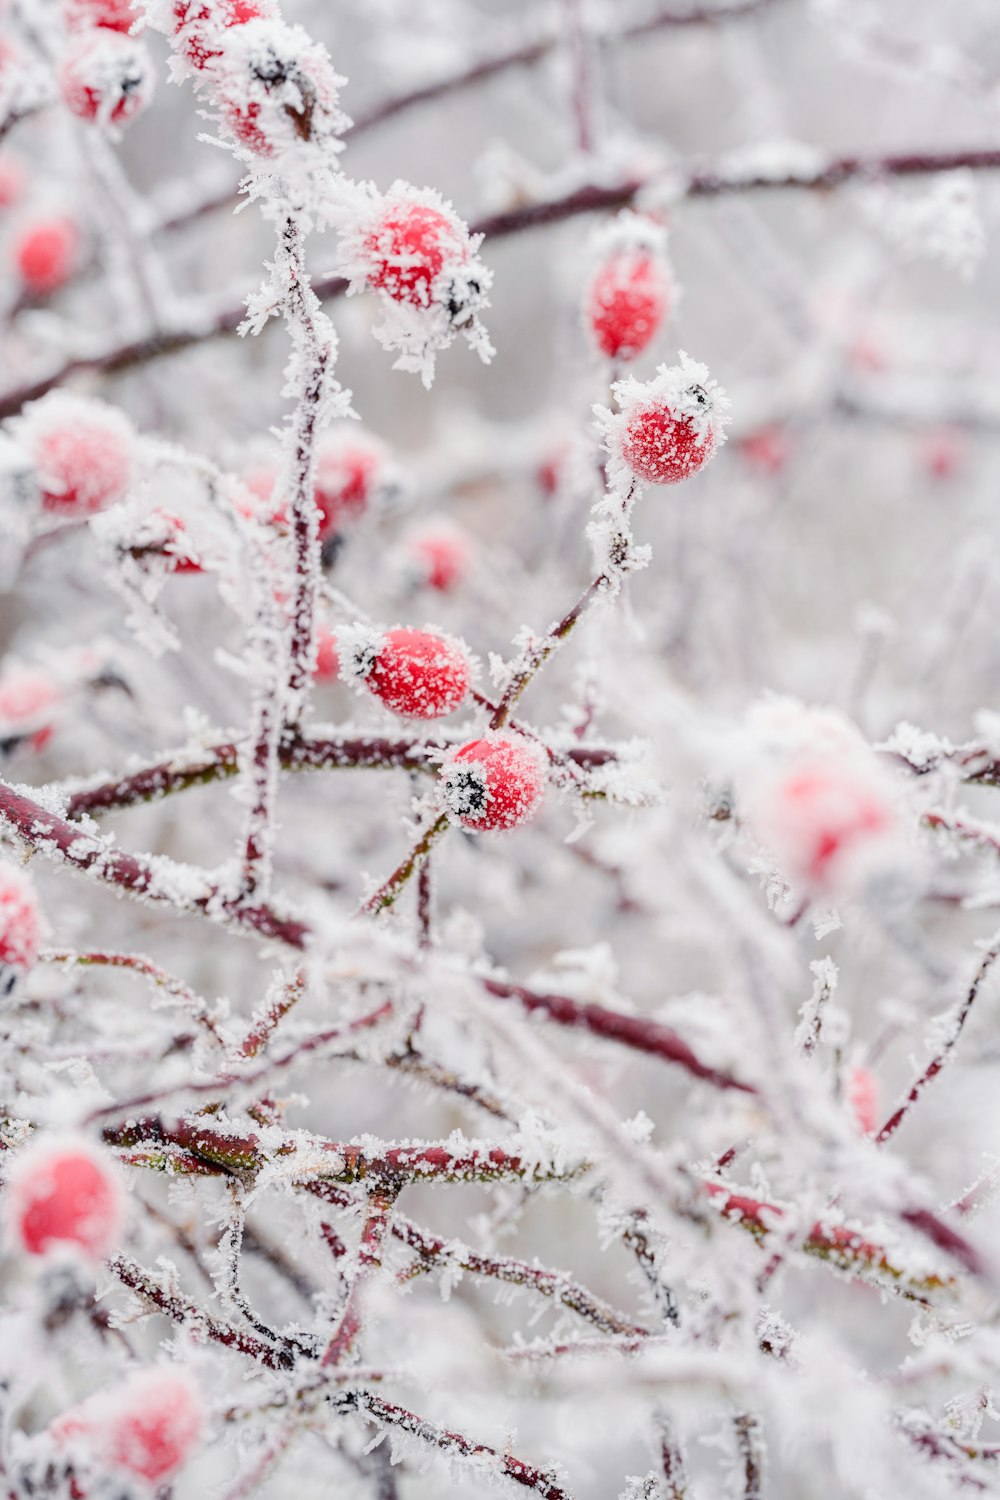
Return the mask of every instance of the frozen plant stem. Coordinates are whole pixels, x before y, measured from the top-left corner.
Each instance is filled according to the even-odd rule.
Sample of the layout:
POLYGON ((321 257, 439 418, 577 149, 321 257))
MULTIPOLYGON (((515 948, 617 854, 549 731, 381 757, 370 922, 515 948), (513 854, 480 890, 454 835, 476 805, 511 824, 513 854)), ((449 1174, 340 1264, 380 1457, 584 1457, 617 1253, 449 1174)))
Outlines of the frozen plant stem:
POLYGON ((450 819, 446 813, 442 813, 426 829, 404 860, 372 896, 365 901, 360 909, 362 914, 374 915, 391 906, 409 881, 427 860, 433 847, 443 836, 450 826, 450 819))
POLYGON ((392 1212, 399 1189, 383 1185, 369 1194, 368 1209, 362 1229, 355 1271, 341 1319, 320 1362, 324 1369, 338 1366, 351 1351, 361 1329, 363 1296, 367 1283, 380 1271, 383 1244, 391 1228, 392 1212))
POLYGON ((505 725, 523 693, 538 672, 568 637, 598 596, 612 584, 611 572, 603 571, 588 586, 572 608, 543 638, 529 649, 524 665, 514 675, 504 691, 489 721, 490 730, 499 730, 505 725))

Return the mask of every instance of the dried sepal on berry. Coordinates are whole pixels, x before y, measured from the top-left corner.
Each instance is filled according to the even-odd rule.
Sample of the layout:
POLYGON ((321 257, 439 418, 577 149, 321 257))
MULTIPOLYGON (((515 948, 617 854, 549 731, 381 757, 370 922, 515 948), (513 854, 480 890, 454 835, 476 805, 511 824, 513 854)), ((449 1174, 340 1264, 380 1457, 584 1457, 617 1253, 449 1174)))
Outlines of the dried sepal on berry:
POLYGON ((395 367, 420 374, 426 387, 432 383, 436 353, 449 347, 459 332, 486 363, 494 353, 479 315, 487 306, 492 274, 477 255, 483 237, 472 235, 449 203, 431 188, 418 189, 398 180, 383 196, 370 188, 358 201, 348 224, 341 228, 337 268, 349 280, 351 293, 369 289, 379 295, 383 317, 374 334, 387 350, 399 352, 395 367))
POLYGON ((648 346, 669 315, 676 297, 667 251, 667 232, 663 226, 641 214, 627 210, 595 234, 591 247, 592 267, 583 297, 583 318, 588 333, 597 351, 613 361, 631 361, 648 346))
POLYGON ((72 36, 70 48, 59 69, 60 92, 67 108, 79 119, 104 125, 121 125, 130 121, 148 105, 153 94, 154 74, 152 60, 144 42, 116 30, 96 27, 88 33, 72 36))
POLYGON ((490 734, 460 746, 449 755, 440 772, 440 796, 442 805, 451 817, 467 830, 476 832, 509 830, 528 822, 535 816, 543 798, 547 768, 545 753, 540 746, 518 735, 490 734))
POLYGON ((660 365, 654 378, 644 383, 628 376, 612 387, 618 407, 616 413, 598 405, 593 409, 609 455, 608 474, 613 491, 626 494, 635 480, 660 485, 679 483, 701 470, 725 440, 725 427, 729 421, 729 399, 706 368, 680 350, 677 366, 660 365))
POLYGON ((80 518, 90 516, 123 499, 134 480, 136 468, 134 429, 122 412, 99 400, 55 391, 28 406, 14 427, 15 438, 31 457, 38 478, 43 509, 57 516, 80 518))
POLYGON ((274 158, 310 142, 326 152, 340 149, 340 138, 351 123, 339 107, 339 90, 345 80, 335 72, 326 48, 311 39, 303 28, 261 15, 217 34, 225 52, 204 74, 207 85, 220 110, 222 122, 237 143, 253 157, 274 158))
POLYGON ((83 1136, 57 1135, 36 1137, 23 1150, 6 1158, 2 1199, 5 1234, 12 1249, 30 1257, 55 1256, 99 1264, 119 1243, 125 1219, 125 1195, 113 1157, 83 1136))

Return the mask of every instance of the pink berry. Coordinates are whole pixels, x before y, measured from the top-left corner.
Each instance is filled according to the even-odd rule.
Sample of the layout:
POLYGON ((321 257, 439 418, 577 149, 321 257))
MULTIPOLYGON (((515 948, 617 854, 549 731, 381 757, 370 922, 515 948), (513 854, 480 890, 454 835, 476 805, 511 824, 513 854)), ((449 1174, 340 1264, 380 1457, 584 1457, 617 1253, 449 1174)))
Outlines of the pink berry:
POLYGON ((132 120, 148 104, 152 90, 152 63, 145 45, 140 41, 114 30, 97 28, 76 41, 73 49, 62 64, 59 75, 62 97, 70 113, 86 121, 103 120, 118 125, 132 120))
POLYGON ((523 738, 497 735, 471 741, 453 752, 443 766, 441 774, 441 794, 445 809, 466 828, 473 831, 489 831, 510 829, 525 823, 535 815, 543 795, 545 780, 544 756, 537 747, 523 738))
POLYGON ((36 963, 40 943, 40 914, 33 883, 17 866, 0 861, 0 994, 5 987, 2 976, 5 967, 16 972, 26 972, 36 963))
POLYGON ((352 432, 353 424, 347 424, 346 430, 337 428, 324 434, 317 443, 314 497, 320 516, 320 536, 322 540, 341 533, 346 524, 360 517, 370 505, 378 485, 379 475, 386 461, 384 448, 376 440, 368 438, 363 432, 352 432))
POLYGON ((62 9, 66 27, 71 31, 102 28, 127 34, 140 17, 130 0, 63 0, 62 9))
POLYGON ((25 667, 10 667, 0 677, 0 743, 28 739, 35 749, 41 750, 51 736, 53 723, 60 697, 59 691, 52 679, 36 669, 25 667))
POLYGON ((221 34, 224 30, 243 25, 250 21, 271 13, 270 8, 253 0, 223 0, 211 10, 202 4, 180 0, 174 5, 175 31, 178 46, 192 67, 201 72, 224 55, 224 40, 221 34))
POLYGON ((539 490, 546 499, 551 499, 557 494, 562 484, 569 456, 569 444, 564 440, 549 448, 537 465, 535 477, 539 490))
POLYGON ((144 1371, 119 1389, 109 1420, 107 1457, 114 1466, 157 1486, 177 1472, 192 1456, 201 1435, 203 1399, 188 1377, 169 1369, 144 1371))
POLYGON ((245 518, 256 520, 264 524, 287 525, 287 507, 275 495, 279 471, 274 463, 267 461, 258 461, 243 469, 241 477, 246 492, 237 496, 235 503, 237 509, 245 518))
POLYGON ((671 289, 669 272, 664 262, 646 249, 636 246, 615 251, 598 269, 588 289, 585 302, 587 324, 598 349, 610 359, 630 360, 644 349, 657 332, 668 312, 671 289))
POLYGON ((775 476, 786 468, 791 454, 791 445, 787 434, 781 426, 775 424, 761 428, 740 439, 739 447, 747 466, 753 471, 763 476, 775 476))
POLYGON ((870 1069, 861 1065, 857 1065, 850 1069, 846 1082, 846 1099, 859 1131, 863 1134, 870 1135, 876 1131, 878 1112, 878 1088, 876 1079, 870 1069))
POLYGON ((448 593, 461 583, 467 576, 471 562, 471 548, 466 537, 452 528, 443 526, 438 528, 429 527, 425 530, 412 534, 408 541, 408 550, 419 571, 421 582, 427 587, 443 593, 448 593))
POLYGON ((56 291, 67 282, 74 273, 79 262, 82 244, 80 232, 75 221, 66 215, 58 215, 30 222, 14 237, 12 255, 24 290, 32 296, 44 296, 56 291))
POLYGON ((931 432, 922 441, 922 459, 924 468, 929 478, 942 482, 951 479, 960 468, 962 457, 962 444, 960 434, 953 429, 945 427, 931 432))
POLYGON ((423 307, 430 306, 434 298, 434 286, 447 263, 462 265, 469 257, 468 235, 460 221, 440 208, 400 195, 389 195, 384 202, 382 215, 364 238, 362 250, 368 284, 396 301, 423 307))
POLYGON ((67 1249, 95 1262, 103 1261, 119 1241, 124 1218, 124 1196, 112 1162, 87 1141, 70 1139, 34 1140, 11 1165, 5 1181, 5 1215, 14 1244, 27 1255, 38 1256, 67 1249))
POLYGON ((25 183, 25 171, 14 157, 6 155, 0 158, 0 209, 9 207, 18 201, 23 195, 25 183))
POLYGON ((135 440, 131 426, 121 412, 99 401, 55 391, 27 408, 17 434, 33 461, 42 493, 43 509, 62 516, 89 516, 122 499, 133 481, 135 440))
POLYGON ((763 779, 750 793, 748 815, 758 837, 771 850, 785 874, 811 891, 821 892, 850 884, 889 849, 897 831, 897 822, 890 789, 876 765, 856 755, 828 756, 803 754, 763 779))
POLYGON ((100 1392, 62 1414, 50 1424, 48 1435, 58 1449, 72 1449, 98 1468, 116 1470, 157 1487, 172 1478, 193 1455, 202 1433, 204 1399, 192 1380, 183 1372, 166 1367, 156 1367, 140 1371, 121 1384, 100 1392))
POLYGON ((371 654, 366 652, 361 673, 365 686, 390 710, 404 716, 426 719, 441 717, 454 711, 466 697, 471 684, 470 662, 464 647, 450 638, 427 631, 398 627, 385 632, 377 641, 371 654))
POLYGON ((316 645, 317 657, 314 676, 317 681, 334 681, 340 676, 340 656, 336 637, 327 627, 319 626, 316 637, 316 645))

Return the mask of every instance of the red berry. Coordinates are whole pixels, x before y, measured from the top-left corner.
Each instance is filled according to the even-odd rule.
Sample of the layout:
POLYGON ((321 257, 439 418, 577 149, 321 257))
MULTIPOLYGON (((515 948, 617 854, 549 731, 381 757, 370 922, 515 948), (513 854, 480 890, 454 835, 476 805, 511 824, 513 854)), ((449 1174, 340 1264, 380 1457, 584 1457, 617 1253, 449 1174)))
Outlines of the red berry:
POLYGON ((238 494, 234 502, 239 513, 248 519, 252 519, 266 524, 287 525, 287 507, 275 497, 278 474, 277 465, 268 461, 261 461, 250 465, 242 471, 241 478, 245 488, 244 493, 238 494))
POLYGON ((449 592, 463 581, 468 573, 471 561, 471 549, 467 539, 460 533, 450 528, 442 527, 438 529, 430 528, 410 536, 407 548, 419 568, 422 584, 439 592, 449 592))
POLYGON ((66 26, 70 30, 86 30, 92 28, 102 28, 127 34, 140 17, 130 0, 63 0, 62 9, 66 26))
POLYGON ((544 497, 549 500, 556 495, 562 484, 570 451, 568 443, 564 439, 550 448, 537 465, 535 476, 538 487, 544 497))
POLYGON ((59 80, 63 99, 71 113, 84 121, 107 120, 114 124, 122 124, 134 118, 148 104, 152 89, 152 63, 143 42, 113 30, 96 29, 77 42, 60 69, 59 80))
POLYGON ((714 451, 715 439, 710 427, 701 432, 689 416, 675 415, 667 405, 655 404, 636 408, 630 414, 621 445, 622 457, 637 476, 655 484, 667 484, 680 482, 692 476, 708 461, 714 451))
POLYGON ((76 222, 65 214, 30 222, 15 236, 12 247, 13 259, 25 291, 34 296, 42 296, 54 292, 68 281, 75 271, 80 258, 81 238, 76 222))
POLYGON ((335 681, 340 675, 340 658, 336 636, 328 628, 321 626, 317 631, 316 642, 317 656, 314 676, 317 681, 335 681))
POLYGON ((142 1372, 118 1390, 109 1418, 108 1457, 114 1466, 157 1486, 177 1472, 192 1455, 200 1437, 202 1426, 202 1399, 191 1381, 179 1372, 155 1369, 142 1372))
POLYGON ((37 670, 25 667, 10 667, 0 677, 0 742, 28 738, 35 749, 41 749, 51 736, 53 719, 59 702, 59 691, 51 679, 37 670))
POLYGON ((61 1249, 74 1251, 93 1261, 102 1261, 118 1243, 124 1216, 124 1197, 111 1161, 85 1140, 38 1140, 21 1152, 6 1176, 6 1218, 16 1247, 30 1255, 41 1255, 61 1249))
POLYGON ((32 882, 19 868, 6 862, 0 862, 0 994, 5 988, 2 977, 4 967, 21 971, 29 970, 36 961, 40 944, 40 914, 37 899, 32 882))
POLYGON ((465 699, 471 684, 471 668, 465 649, 453 639, 429 632, 400 627, 385 632, 378 640, 371 654, 365 653, 361 673, 365 686, 390 710, 404 716, 426 719, 441 717, 454 711, 465 699))
POLYGON ((364 238, 362 248, 366 278, 370 286, 383 291, 395 301, 426 307, 433 302, 434 285, 447 262, 463 264, 469 257, 469 245, 464 226, 440 208, 399 195, 390 195, 385 201, 381 218, 364 238))
POLYGON ((122 499, 132 482, 134 469, 134 436, 130 425, 120 412, 100 401, 55 392, 28 407, 19 427, 19 436, 34 464, 42 493, 43 509, 58 515, 88 516, 122 499))
POLYGON ((952 478, 960 467, 962 456, 961 435, 953 429, 945 427, 932 432, 925 437, 922 443, 922 453, 923 465, 928 476, 933 480, 946 481, 952 478))
POLYGON ((174 7, 176 43, 190 65, 200 72, 224 54, 222 31, 245 24, 250 21, 271 13, 270 7, 255 0, 222 0, 212 10, 196 1, 178 0, 174 7))
POLYGON ((545 780, 544 754, 534 745, 520 737, 491 736, 469 742, 452 753, 441 771, 441 796, 446 809, 466 828, 473 831, 509 830, 528 821, 535 815, 542 798, 545 780))
POLYGON ((590 330, 598 349, 610 359, 629 360, 642 351, 656 334, 668 311, 671 288, 669 273, 664 262, 649 251, 638 246, 617 251, 600 266, 589 287, 586 299, 586 315, 590 330))
POLYGON ((324 434, 317 442, 314 497, 320 516, 320 540, 340 533, 346 524, 360 517, 372 501, 386 458, 383 446, 364 434, 352 431, 353 423, 346 429, 335 429, 324 434))
POLYGON ((793 880, 816 892, 848 884, 890 845, 898 828, 890 789, 877 768, 859 753, 846 753, 838 759, 828 755, 802 755, 762 779, 749 793, 748 816, 760 840, 772 851, 781 869, 793 880))
POLYGON ((192 1456, 201 1435, 203 1399, 195 1384, 182 1372, 165 1367, 142 1370, 122 1384, 103 1391, 63 1413, 49 1426, 48 1434, 58 1448, 72 1447, 97 1466, 111 1468, 158 1486, 173 1477, 192 1456))
POLYGON ((202 67, 211 63, 218 76, 217 99, 223 119, 234 136, 254 154, 267 157, 305 142, 331 142, 348 124, 336 105, 340 81, 324 48, 304 38, 301 30, 261 16, 240 20, 240 12, 234 7, 221 28, 217 22, 207 34, 209 41, 224 47, 224 60, 216 65, 220 52, 209 51, 202 67))

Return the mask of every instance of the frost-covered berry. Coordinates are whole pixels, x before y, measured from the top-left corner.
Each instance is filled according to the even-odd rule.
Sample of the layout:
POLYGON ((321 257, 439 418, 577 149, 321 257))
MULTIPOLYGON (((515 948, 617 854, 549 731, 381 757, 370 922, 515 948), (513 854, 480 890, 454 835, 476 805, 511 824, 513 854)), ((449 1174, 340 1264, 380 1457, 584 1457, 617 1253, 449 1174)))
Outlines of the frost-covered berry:
POLYGON ((16 1155, 6 1172, 3 1199, 3 1216, 12 1245, 31 1257, 66 1251, 96 1263, 104 1260, 119 1241, 124 1219, 124 1196, 113 1160, 84 1138, 59 1137, 50 1139, 38 1138, 16 1155))
POLYGON ((61 1414, 49 1426, 48 1435, 57 1448, 76 1452, 97 1469, 115 1471, 158 1487, 173 1478, 194 1454, 202 1433, 204 1400, 197 1386, 186 1373, 164 1366, 141 1370, 120 1385, 105 1390, 61 1414))
POLYGON ((231 27, 226 36, 224 61, 218 65, 219 81, 216 93, 224 121, 236 139, 252 153, 266 158, 307 141, 330 148, 349 124, 338 105, 339 88, 343 81, 335 72, 325 48, 312 40, 302 28, 261 16, 231 27))
POLYGON ((345 525, 358 518, 377 500, 383 500, 396 486, 388 452, 383 444, 353 423, 345 422, 330 429, 319 438, 316 447, 314 500, 320 513, 320 537, 322 541, 342 532, 345 525))
POLYGON ((282 497, 276 493, 279 471, 276 464, 268 460, 258 460, 243 468, 240 477, 243 488, 235 497, 234 504, 239 513, 245 517, 267 525, 285 526, 288 520, 287 508, 282 497))
POLYGON ((441 770, 441 796, 444 807, 462 826, 472 831, 490 831, 511 829, 527 822, 535 815, 542 799, 545 781, 545 758, 540 748, 521 737, 496 735, 474 740, 453 751, 441 770))
POLYGON ((42 494, 42 507, 55 515, 87 517, 122 499, 133 481, 135 439, 132 427, 121 412, 99 400, 54 391, 28 407, 18 425, 17 435, 34 463, 42 494))
POLYGON ((83 120, 109 122, 118 126, 130 121, 148 104, 152 94, 153 80, 152 60, 143 42, 114 30, 96 28, 85 36, 74 39, 74 45, 60 67, 59 80, 63 100, 71 113, 83 120))
POLYGON ((655 379, 642 383, 629 376, 612 388, 620 410, 615 414, 599 406, 594 408, 610 455, 609 474, 616 489, 625 489, 634 477, 658 485, 679 483, 701 470, 724 439, 724 427, 728 419, 728 399, 706 370, 681 351, 677 367, 659 366, 655 379))
POLYGON ((67 215, 60 214, 33 220, 25 224, 13 238, 11 253, 23 290, 30 296, 43 296, 53 293, 66 283, 78 268, 82 246, 82 238, 76 221, 67 215))
POLYGON ((896 851, 898 823, 892 788, 874 757, 865 752, 830 754, 803 750, 785 763, 761 773, 748 787, 743 808, 757 838, 774 856, 783 875, 810 892, 819 893, 854 887, 896 851))
POLYGON ((877 1128, 878 1110, 878 1086, 874 1075, 869 1068, 857 1064, 848 1071, 845 1088, 845 1097, 859 1132, 865 1135, 872 1135, 877 1128))
POLYGON ((464 646, 452 638, 426 630, 397 626, 362 644, 355 654, 356 673, 366 688, 393 712, 404 716, 425 719, 437 718, 453 712, 465 699, 471 684, 471 665, 464 646))
POLYGON ((175 43, 192 67, 199 71, 209 68, 225 55, 226 45, 225 31, 273 13, 272 7, 261 0, 219 0, 211 7, 191 0, 177 0, 173 12, 175 43))
POLYGON ((412 532, 406 541, 406 551, 419 581, 424 586, 443 593, 450 592, 461 584, 468 574, 472 559, 472 550, 468 537, 445 522, 412 532))
POLYGON ((40 943, 41 920, 37 898, 32 881, 16 866, 4 861, 0 865, 0 994, 7 993, 17 978, 31 968, 37 960, 40 943))
POLYGON ((50 737, 60 701, 60 692, 52 678, 36 668, 24 666, 12 666, 5 669, 0 677, 0 750, 19 741, 28 740, 35 749, 42 749, 50 737))
POLYGON ((180 1372, 165 1369, 144 1371, 119 1388, 109 1423, 108 1440, 108 1458, 115 1467, 157 1485, 172 1477, 191 1457, 198 1443, 202 1428, 202 1399, 191 1379, 180 1372))
POLYGON ((672 280, 666 253, 666 232, 652 221, 634 213, 625 213, 598 235, 595 247, 596 265, 584 295, 584 319, 596 349, 612 360, 630 360, 644 350, 668 316, 672 297, 672 280))
POLYGON ((317 681, 334 681, 339 677, 341 665, 337 639, 334 633, 324 626, 319 626, 316 635, 316 663, 313 675, 317 681))
POLYGON ((485 361, 492 357, 493 351, 478 315, 486 305, 492 274, 477 256, 482 237, 472 235, 447 201, 434 191, 396 181, 383 197, 372 193, 367 204, 340 233, 339 266, 354 291, 370 288, 381 297, 385 317, 374 333, 385 348, 401 351, 395 367, 420 373, 428 386, 433 374, 435 352, 448 347, 459 330, 485 361))
POLYGON ((62 0, 62 12, 67 29, 74 31, 101 28, 127 34, 140 17, 131 0, 62 0))

